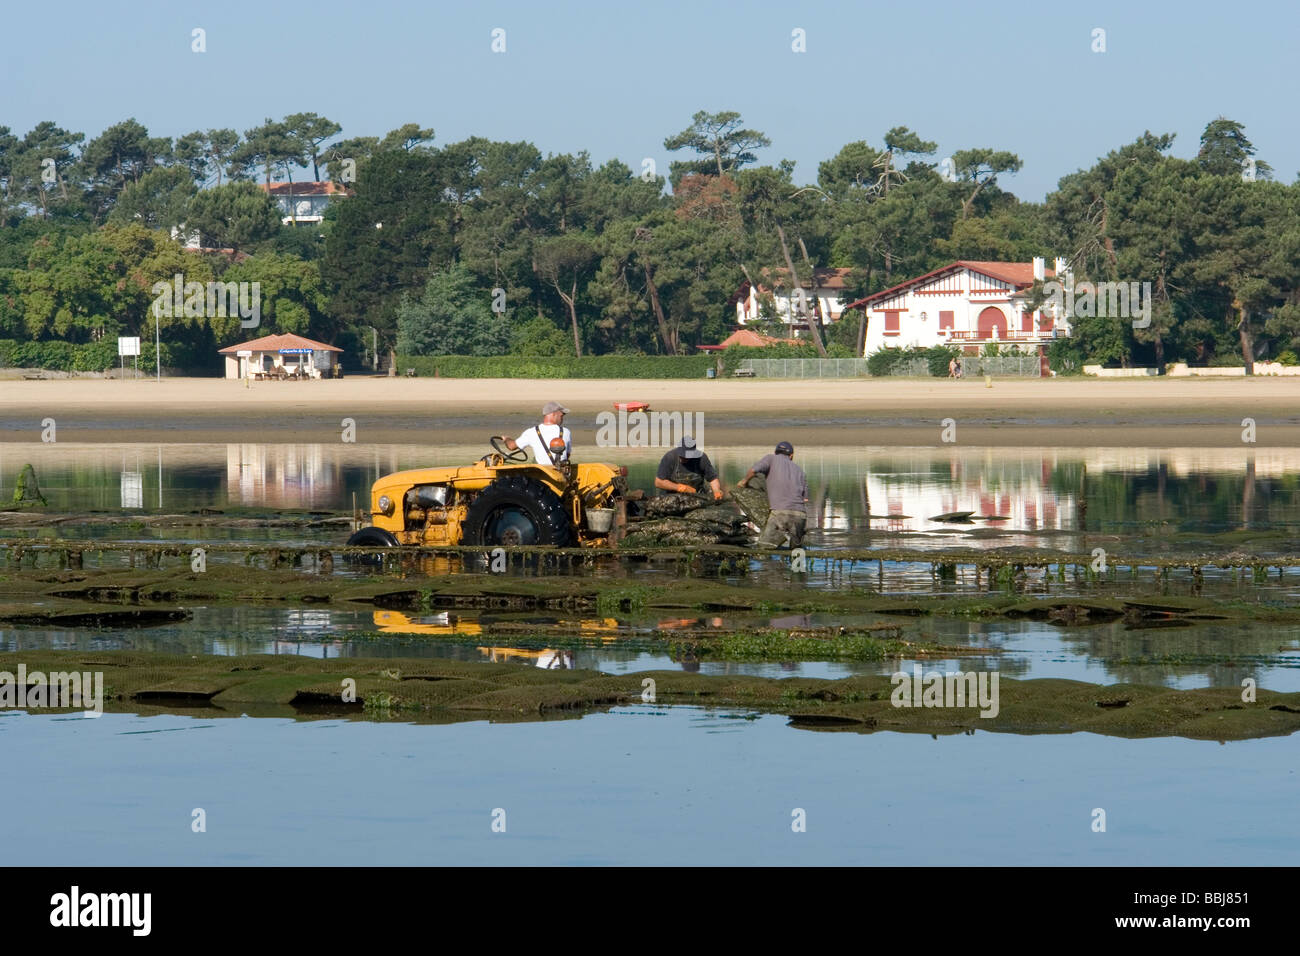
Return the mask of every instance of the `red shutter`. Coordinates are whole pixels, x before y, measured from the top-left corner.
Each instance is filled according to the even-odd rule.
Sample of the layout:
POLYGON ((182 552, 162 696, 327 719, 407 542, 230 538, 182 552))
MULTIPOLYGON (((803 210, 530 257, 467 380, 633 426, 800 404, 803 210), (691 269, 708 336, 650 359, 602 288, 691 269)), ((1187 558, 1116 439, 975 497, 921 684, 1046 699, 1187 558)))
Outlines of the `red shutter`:
POLYGON ((1045 332, 1050 332, 1053 328, 1053 321, 1051 315, 1045 312, 1040 313, 1040 331, 1045 332))
POLYGON ((946 329, 951 331, 954 327, 954 311, 939 311, 939 329, 942 330, 946 329))
POLYGON ((900 310, 891 310, 885 312, 885 322, 883 334, 888 335, 898 335, 900 332, 900 310))
POLYGON ((1021 316, 1022 323, 1021 328, 1021 332, 1032 333, 1034 330, 1033 313, 1030 311, 1023 311, 1021 316))

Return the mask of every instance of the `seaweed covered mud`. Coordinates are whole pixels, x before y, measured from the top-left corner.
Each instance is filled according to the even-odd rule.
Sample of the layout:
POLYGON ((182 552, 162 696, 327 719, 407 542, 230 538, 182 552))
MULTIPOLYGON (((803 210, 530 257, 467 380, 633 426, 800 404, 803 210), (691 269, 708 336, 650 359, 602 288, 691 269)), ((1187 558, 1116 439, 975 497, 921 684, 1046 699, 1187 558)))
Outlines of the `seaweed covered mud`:
POLYGON ((146 715, 346 717, 446 723, 469 720, 520 721, 573 717, 622 705, 698 705, 786 715, 793 727, 818 730, 952 734, 981 730, 1021 734, 1085 732, 1125 737, 1180 737, 1222 741, 1288 735, 1300 729, 1300 693, 1282 694, 1261 690, 1248 701, 1235 689, 1174 690, 1140 685, 1102 685, 1056 679, 992 680, 993 700, 923 701, 908 689, 906 675, 850 677, 838 680, 699 675, 663 670, 619 676, 584 670, 552 671, 514 665, 419 659, 316 659, 293 656, 185 657, 164 654, 55 652, 0 653, 0 672, 48 675, 75 671, 103 673, 103 711, 146 715))

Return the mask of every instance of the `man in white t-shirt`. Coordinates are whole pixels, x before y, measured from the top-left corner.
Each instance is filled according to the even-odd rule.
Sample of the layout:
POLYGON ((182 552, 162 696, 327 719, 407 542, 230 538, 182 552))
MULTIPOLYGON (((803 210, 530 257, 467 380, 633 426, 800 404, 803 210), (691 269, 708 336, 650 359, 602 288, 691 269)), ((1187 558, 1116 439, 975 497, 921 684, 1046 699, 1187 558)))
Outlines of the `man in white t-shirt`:
POLYGON ((557 402, 552 401, 544 404, 542 423, 527 429, 516 439, 505 438, 504 443, 509 450, 523 448, 532 450, 534 460, 541 464, 559 465, 568 461, 571 451, 571 432, 563 426, 563 419, 569 410, 557 402))

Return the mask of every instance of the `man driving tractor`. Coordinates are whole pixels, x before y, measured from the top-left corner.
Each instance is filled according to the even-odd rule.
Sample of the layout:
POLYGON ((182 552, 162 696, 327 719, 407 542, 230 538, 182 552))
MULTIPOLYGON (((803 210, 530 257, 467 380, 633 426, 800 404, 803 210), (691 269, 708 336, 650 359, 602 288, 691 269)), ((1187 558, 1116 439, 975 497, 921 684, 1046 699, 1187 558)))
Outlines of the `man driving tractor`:
POLYGON ((695 494, 701 492, 706 483, 712 488, 714 500, 720 500, 723 496, 719 475, 707 456, 697 446, 694 436, 683 436, 681 445, 665 454, 660 462, 654 484, 656 488, 668 492, 695 494))
POLYGON ((541 423, 527 429, 516 439, 499 436, 508 450, 514 451, 520 448, 532 449, 534 461, 540 464, 560 465, 568 461, 572 448, 571 431, 563 425, 563 419, 569 410, 557 402, 550 401, 543 406, 541 423))

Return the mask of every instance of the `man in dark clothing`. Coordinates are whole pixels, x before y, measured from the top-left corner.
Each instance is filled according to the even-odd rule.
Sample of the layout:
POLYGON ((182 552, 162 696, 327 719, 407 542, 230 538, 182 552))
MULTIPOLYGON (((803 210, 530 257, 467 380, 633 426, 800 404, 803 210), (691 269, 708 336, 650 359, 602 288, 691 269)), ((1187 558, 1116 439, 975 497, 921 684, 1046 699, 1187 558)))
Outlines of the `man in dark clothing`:
POLYGON ((723 496, 719 475, 707 456, 697 448, 695 438, 691 436, 684 436, 680 446, 671 450, 662 457, 655 480, 655 487, 663 491, 690 494, 699 493, 707 483, 712 488, 714 500, 720 500, 723 496))
POLYGON ((776 446, 774 453, 765 456, 751 468, 738 484, 744 488, 756 474, 764 474, 771 513, 757 542, 758 547, 781 547, 788 541, 790 548, 800 547, 806 529, 808 492, 806 476, 801 468, 793 463, 794 450, 790 443, 783 441, 776 446))

